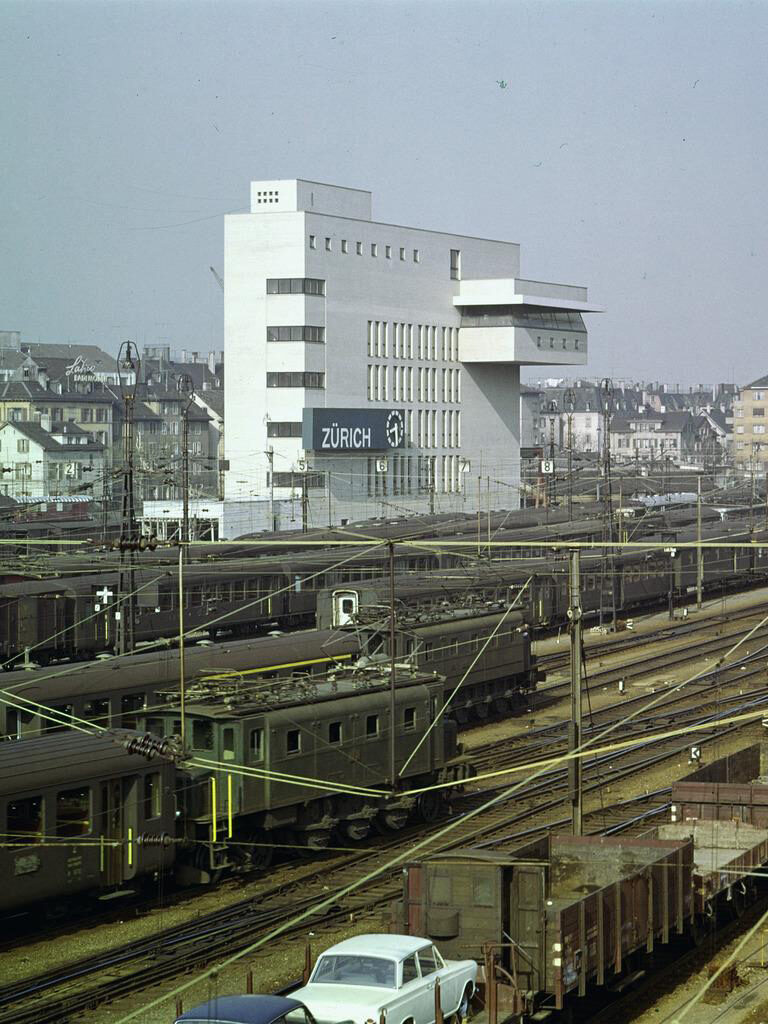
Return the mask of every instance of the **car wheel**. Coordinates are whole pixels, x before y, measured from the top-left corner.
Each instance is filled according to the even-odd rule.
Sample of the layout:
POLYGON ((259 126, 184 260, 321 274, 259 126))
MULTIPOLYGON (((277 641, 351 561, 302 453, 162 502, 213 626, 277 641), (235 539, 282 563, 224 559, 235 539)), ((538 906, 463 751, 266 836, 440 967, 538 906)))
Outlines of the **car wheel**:
POLYGON ((467 1018, 469 1014, 471 999, 471 990, 470 986, 467 986, 463 993, 458 1007, 453 1019, 456 1024, 462 1024, 467 1018))

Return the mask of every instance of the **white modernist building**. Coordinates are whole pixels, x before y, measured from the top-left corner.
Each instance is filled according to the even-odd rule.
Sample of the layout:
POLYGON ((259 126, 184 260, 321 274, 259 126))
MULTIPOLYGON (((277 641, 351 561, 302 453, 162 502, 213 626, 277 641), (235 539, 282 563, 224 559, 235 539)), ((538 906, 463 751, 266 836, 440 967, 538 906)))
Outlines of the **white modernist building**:
POLYGON ((250 212, 225 217, 225 341, 226 501, 272 500, 283 527, 288 526, 285 510, 303 499, 312 523, 472 506, 478 477, 494 479, 498 504, 515 507, 518 502, 520 365, 585 365, 588 335, 581 314, 592 311, 586 288, 521 279, 519 244, 374 222, 369 192, 301 180, 253 181, 250 212))

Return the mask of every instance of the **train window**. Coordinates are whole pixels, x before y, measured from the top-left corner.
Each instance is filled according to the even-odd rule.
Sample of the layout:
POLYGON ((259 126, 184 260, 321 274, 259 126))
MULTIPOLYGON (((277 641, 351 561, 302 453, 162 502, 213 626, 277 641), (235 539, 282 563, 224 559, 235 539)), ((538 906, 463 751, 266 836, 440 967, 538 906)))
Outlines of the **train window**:
POLYGON ((376 714, 366 716, 366 737, 374 737, 379 735, 379 716, 376 714))
POLYGON ((45 720, 45 733, 65 730, 69 727, 67 723, 61 719, 69 718, 71 722, 73 710, 72 704, 66 705, 55 705, 51 706, 51 711, 58 713, 45 720))
POLYGON ((234 727, 226 727, 222 729, 222 761, 235 761, 235 750, 234 727))
POLYGON ((192 606, 200 606, 202 603, 202 588, 199 584, 191 588, 190 593, 190 602, 192 606))
POLYGON ((264 758, 264 731, 260 728, 251 730, 249 743, 250 757, 251 761, 262 761, 264 758))
POLYGON ((37 728, 32 728, 32 724, 35 720, 35 716, 32 713, 8 708, 6 716, 6 723, 7 735, 0 739, 20 739, 37 731, 38 725, 37 728))
POLYGON ((299 729, 292 729, 287 731, 286 736, 286 752, 289 754, 297 753, 301 751, 301 733, 299 729))
POLYGON ((175 603, 175 595, 173 591, 167 590, 161 590, 158 599, 159 604, 158 605, 161 611, 168 611, 173 610, 175 603))
POLYGON ((43 827, 42 796, 35 796, 13 800, 7 804, 7 831, 11 839, 17 841, 21 839, 33 843, 41 842, 43 827))
POLYGON ((237 581, 232 584, 232 601, 243 600, 245 597, 246 585, 244 581, 237 581))
POLYGON ((424 647, 424 661, 431 661, 433 653, 433 646, 432 642, 425 642, 424 647))
POLYGON ((161 797, 162 793, 161 788, 161 777, 159 772, 147 774, 144 779, 144 817, 146 820, 158 817, 162 814, 161 797))
POLYGON ((106 697, 99 699, 94 699, 85 703, 83 715, 88 720, 103 725, 107 725, 109 720, 109 701, 106 697))
POLYGON ((491 878, 487 877, 477 877, 473 879, 473 901, 475 906, 494 906, 494 901, 493 886, 491 878))
POLYGON ((85 786, 57 792, 56 800, 56 835, 62 837, 69 837, 87 834, 90 830, 90 788, 85 786))
POLYGON ((124 728, 136 728, 137 724, 137 719, 136 712, 143 711, 146 706, 146 695, 143 693, 134 693, 121 696, 121 723, 124 728))
POLYGON ((224 583, 219 586, 219 590, 220 598, 223 602, 229 602, 231 599, 231 588, 229 583, 224 583))
POLYGON ((145 727, 146 731, 156 736, 163 737, 165 733, 164 719, 160 718, 151 717, 146 719, 145 727))
POLYGON ((342 723, 337 721, 329 723, 328 732, 328 743, 335 744, 341 743, 342 737, 342 723))
POLYGON ((210 720, 200 719, 193 719, 192 738, 192 748, 200 750, 213 750, 213 724, 210 720))
POLYGON ((416 707, 405 707, 404 712, 403 727, 406 732, 414 729, 416 724, 416 707))

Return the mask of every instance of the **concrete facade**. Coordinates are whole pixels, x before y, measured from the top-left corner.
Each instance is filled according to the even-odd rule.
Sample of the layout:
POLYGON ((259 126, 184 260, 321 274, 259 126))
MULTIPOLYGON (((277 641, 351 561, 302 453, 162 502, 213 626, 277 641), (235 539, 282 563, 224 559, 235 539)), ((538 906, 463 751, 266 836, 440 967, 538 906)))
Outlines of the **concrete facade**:
POLYGON ((369 192, 298 180, 252 182, 250 213, 225 217, 225 343, 226 499, 240 501, 270 497, 279 502, 305 490, 316 522, 460 506, 466 499, 465 474, 491 473, 505 481, 515 504, 519 478, 520 418, 520 364, 585 364, 588 338, 580 313, 591 311, 585 289, 520 279, 520 248, 517 244, 373 222, 369 192), (389 450, 319 452, 306 449, 300 426, 307 409, 398 410, 403 414, 405 445, 389 450))

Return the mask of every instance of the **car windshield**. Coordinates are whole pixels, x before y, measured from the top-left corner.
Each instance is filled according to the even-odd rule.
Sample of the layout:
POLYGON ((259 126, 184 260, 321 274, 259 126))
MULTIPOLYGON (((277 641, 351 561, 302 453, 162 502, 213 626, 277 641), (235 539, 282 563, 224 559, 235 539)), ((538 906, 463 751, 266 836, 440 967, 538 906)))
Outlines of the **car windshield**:
POLYGON ((391 988, 396 988, 395 962, 377 957, 353 955, 330 955, 321 956, 311 979, 312 984, 342 984, 391 988))

